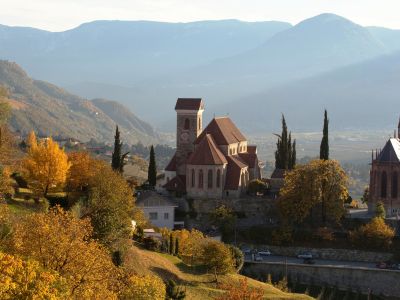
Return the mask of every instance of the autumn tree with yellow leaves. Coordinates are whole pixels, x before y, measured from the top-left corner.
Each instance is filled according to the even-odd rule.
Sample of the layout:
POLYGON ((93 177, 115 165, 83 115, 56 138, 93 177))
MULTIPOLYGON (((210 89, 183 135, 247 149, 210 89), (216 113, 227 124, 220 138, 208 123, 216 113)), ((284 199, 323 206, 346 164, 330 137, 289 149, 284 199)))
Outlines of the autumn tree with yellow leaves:
POLYGON ((0 252, 0 299, 68 299, 68 287, 65 279, 60 276, 57 272, 45 270, 41 267, 37 261, 29 260, 24 260, 17 256, 7 254, 0 252))
POLYGON ((89 219, 76 219, 71 212, 66 212, 57 207, 52 209, 47 213, 31 214, 23 217, 13 226, 13 233, 8 243, 8 251, 12 254, 20 255, 37 261, 42 268, 56 272, 66 279, 69 288, 67 297, 78 299, 111 299, 115 298, 118 281, 118 270, 111 261, 110 253, 102 246, 92 239, 92 229, 89 219))
POLYGON ((34 190, 38 196, 42 196, 46 197, 50 189, 57 186, 61 186, 65 184, 67 176, 67 173, 70 167, 67 155, 52 138, 48 138, 46 141, 42 141, 36 144, 32 141, 32 146, 29 148, 27 156, 23 162, 23 169, 24 167, 26 177, 30 185, 34 190))
POLYGON ((303 223, 308 217, 313 224, 314 220, 314 215, 320 216, 322 224, 326 221, 337 222, 341 219, 345 212, 343 205, 348 196, 348 178, 338 162, 334 160, 313 160, 307 164, 297 166, 293 171, 286 173, 284 186, 281 190, 278 205, 279 210, 284 220, 294 223, 303 223))

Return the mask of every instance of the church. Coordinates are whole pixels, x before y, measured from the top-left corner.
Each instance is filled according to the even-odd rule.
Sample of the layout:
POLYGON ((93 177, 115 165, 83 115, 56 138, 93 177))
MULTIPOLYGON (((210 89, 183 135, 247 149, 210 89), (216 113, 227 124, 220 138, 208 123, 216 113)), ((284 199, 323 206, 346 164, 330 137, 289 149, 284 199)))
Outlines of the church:
POLYGON ((399 120, 397 135, 387 141, 383 149, 379 151, 378 150, 372 153, 372 160, 370 174, 370 194, 368 204, 368 209, 369 213, 374 214, 375 212, 376 203, 379 201, 383 202, 387 216, 395 216, 400 214, 400 195, 398 190, 399 186, 400 172, 400 122, 399 120))
POLYGON ((235 125, 229 117, 223 117, 213 118, 209 124, 203 129, 203 121, 204 103, 202 99, 194 98, 179 98, 176 103, 175 108, 177 115, 176 150, 175 154, 165 169, 163 189, 195 199, 202 198, 210 199, 233 198, 238 198, 246 191, 250 180, 261 178, 256 146, 250 145, 245 137, 235 125))

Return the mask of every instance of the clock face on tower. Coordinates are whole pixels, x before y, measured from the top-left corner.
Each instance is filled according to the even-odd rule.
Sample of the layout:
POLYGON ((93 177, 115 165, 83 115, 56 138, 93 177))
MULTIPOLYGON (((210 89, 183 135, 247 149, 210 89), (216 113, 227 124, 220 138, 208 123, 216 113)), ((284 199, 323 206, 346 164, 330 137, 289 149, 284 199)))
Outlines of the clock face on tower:
POLYGON ((188 143, 189 141, 189 133, 185 131, 181 133, 180 136, 180 142, 183 143, 188 143))

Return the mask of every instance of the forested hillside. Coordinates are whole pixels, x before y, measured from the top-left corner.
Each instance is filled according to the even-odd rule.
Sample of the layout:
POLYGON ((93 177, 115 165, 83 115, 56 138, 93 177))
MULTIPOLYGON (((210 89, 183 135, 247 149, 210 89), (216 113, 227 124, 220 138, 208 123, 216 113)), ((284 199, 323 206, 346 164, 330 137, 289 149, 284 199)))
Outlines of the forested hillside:
POLYGON ((47 135, 78 138, 83 141, 93 139, 107 142, 112 141, 116 123, 124 133, 125 141, 129 143, 153 143, 159 140, 158 135, 149 124, 141 120, 119 103, 107 100, 98 100, 92 101, 73 95, 50 83, 30 78, 24 70, 15 63, 7 61, 0 61, 0 84, 8 89, 11 95, 12 116, 10 122, 12 129, 26 133, 33 129, 40 135, 47 135))

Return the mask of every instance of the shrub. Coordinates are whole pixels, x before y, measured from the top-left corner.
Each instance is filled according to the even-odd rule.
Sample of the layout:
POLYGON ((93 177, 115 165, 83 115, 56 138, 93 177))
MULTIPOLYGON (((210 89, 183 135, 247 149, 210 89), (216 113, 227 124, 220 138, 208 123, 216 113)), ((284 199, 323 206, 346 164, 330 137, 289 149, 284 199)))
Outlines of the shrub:
POLYGON ((359 228, 355 230, 350 232, 350 238, 352 242, 356 245, 363 247, 367 246, 373 248, 380 248, 382 247, 387 248, 391 245, 394 235, 394 231, 391 227, 386 224, 383 218, 375 217, 368 224, 360 226, 359 228))
POLYGON ((180 300, 185 299, 186 295, 186 294, 185 290, 181 289, 181 287, 177 285, 175 281, 171 279, 171 280, 168 281, 166 285, 166 300, 180 300))
POLYGON ((251 181, 250 180, 248 187, 248 192, 253 195, 255 195, 258 193, 262 193, 264 192, 266 188, 266 184, 262 181, 258 179, 256 179, 251 181))
POLYGON ((232 245, 228 245, 229 249, 230 249, 234 264, 234 267, 238 273, 242 268, 244 263, 244 256, 242 251, 238 248, 232 245))
POLYGON ((314 235, 315 235, 315 238, 321 241, 330 241, 334 240, 334 236, 332 230, 326 227, 319 227, 316 231, 314 235))
POLYGON ((214 240, 210 240, 204 244, 203 249, 203 253, 202 257, 203 259, 203 263, 208 269, 216 274, 226 274, 233 271, 235 263, 233 259, 230 251, 228 247, 224 244, 220 242, 214 240))
POLYGON ((276 245, 283 245, 287 244, 291 242, 293 238, 292 237, 292 230, 291 228, 287 226, 284 226, 277 229, 272 232, 272 243, 276 245))
POLYGON ((161 242, 158 240, 152 237, 147 237, 143 239, 144 245, 147 250, 154 251, 159 251, 161 247, 161 242))
POLYGON ((384 218, 386 217, 386 213, 383 202, 379 201, 376 204, 375 216, 380 218, 384 218))

